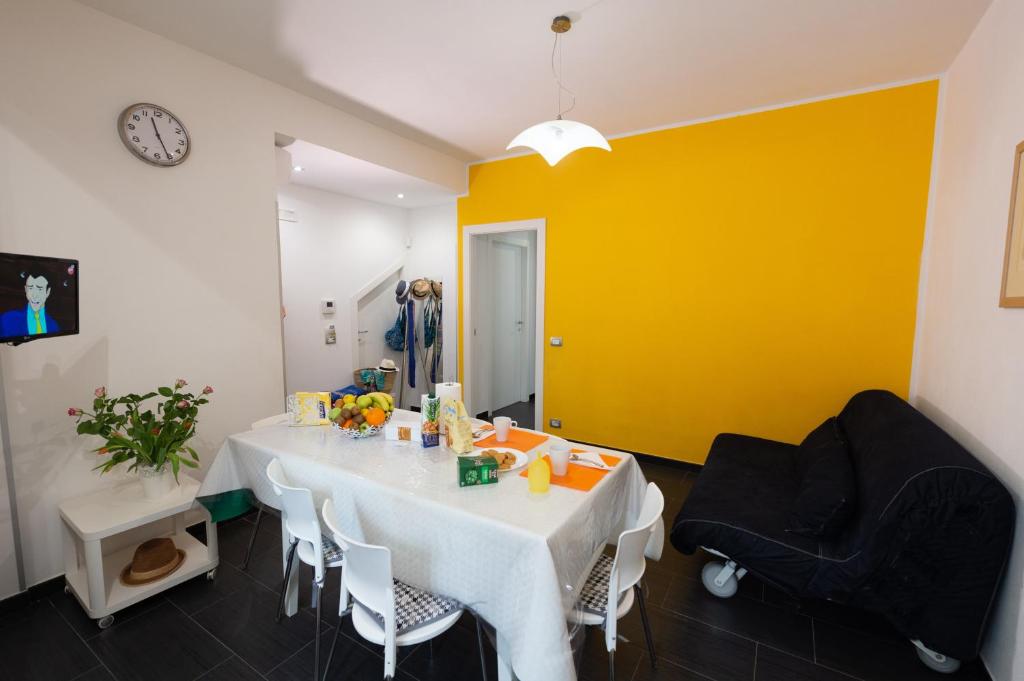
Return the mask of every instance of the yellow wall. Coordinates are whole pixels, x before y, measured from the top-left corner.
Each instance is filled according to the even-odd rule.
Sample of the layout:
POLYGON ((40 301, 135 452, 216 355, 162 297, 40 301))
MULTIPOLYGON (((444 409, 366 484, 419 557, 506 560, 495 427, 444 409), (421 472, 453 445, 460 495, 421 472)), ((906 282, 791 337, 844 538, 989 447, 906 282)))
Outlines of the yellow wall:
POLYGON ((547 219, 546 336, 564 336, 564 348, 545 347, 544 418, 561 417, 566 438, 701 463, 716 433, 730 431, 795 442, 859 390, 877 386, 907 395, 938 86, 934 81, 612 140, 613 152, 583 149, 551 169, 537 154, 471 166, 468 196, 458 201, 461 281, 462 226, 542 217, 547 219))

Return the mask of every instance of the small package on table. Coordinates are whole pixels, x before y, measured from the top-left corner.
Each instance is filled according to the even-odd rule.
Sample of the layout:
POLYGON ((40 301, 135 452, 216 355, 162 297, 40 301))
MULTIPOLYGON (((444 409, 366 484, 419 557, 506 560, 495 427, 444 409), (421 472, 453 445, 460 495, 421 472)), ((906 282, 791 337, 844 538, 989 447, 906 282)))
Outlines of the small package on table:
POLYGON ((421 437, 421 427, 419 422, 407 421, 398 421, 392 420, 385 425, 384 431, 386 440, 415 442, 420 445, 421 437))
POLYGON ((497 483, 499 466, 494 457, 482 456, 458 456, 458 479, 460 487, 483 485, 497 483))

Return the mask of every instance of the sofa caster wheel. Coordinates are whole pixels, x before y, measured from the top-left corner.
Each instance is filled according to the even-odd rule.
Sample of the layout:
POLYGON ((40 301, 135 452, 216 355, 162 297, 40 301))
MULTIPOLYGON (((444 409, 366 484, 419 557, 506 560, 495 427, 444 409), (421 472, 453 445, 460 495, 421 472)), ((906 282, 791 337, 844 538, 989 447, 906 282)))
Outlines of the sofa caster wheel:
POLYGON ((735 595, 738 589, 738 580, 733 570, 731 570, 723 563, 716 561, 711 561, 704 565, 702 572, 702 581, 705 587, 710 593, 719 598, 729 598, 735 595), (727 576, 721 573, 728 571, 727 576))
POLYGON ((917 654, 922 663, 929 668, 937 672, 947 674, 951 674, 957 671, 961 665, 960 661, 929 649, 919 642, 914 640, 917 654))
POLYGON ((206 577, 207 581, 212 581, 216 578, 217 570, 218 569, 214 568, 206 572, 206 577))
POLYGON ((114 615, 108 615, 97 620, 97 625, 99 629, 103 630, 107 629, 113 625, 114 619, 114 615))

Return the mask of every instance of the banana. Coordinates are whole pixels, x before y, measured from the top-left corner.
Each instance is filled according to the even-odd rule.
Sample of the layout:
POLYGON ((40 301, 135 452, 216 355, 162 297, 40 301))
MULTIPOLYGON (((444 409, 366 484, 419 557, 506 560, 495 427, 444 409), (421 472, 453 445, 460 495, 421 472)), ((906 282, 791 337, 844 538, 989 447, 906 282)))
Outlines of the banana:
POLYGON ((390 396, 385 393, 378 392, 374 392, 367 395, 374 401, 375 405, 382 409, 383 411, 388 412, 394 408, 388 398, 390 396))

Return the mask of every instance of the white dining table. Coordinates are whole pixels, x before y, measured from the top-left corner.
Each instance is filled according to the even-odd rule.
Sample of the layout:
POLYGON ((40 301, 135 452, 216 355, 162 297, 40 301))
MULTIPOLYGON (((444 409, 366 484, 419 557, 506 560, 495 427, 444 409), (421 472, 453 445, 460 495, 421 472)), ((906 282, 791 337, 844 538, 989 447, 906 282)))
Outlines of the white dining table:
MULTIPOLYGON (((580 448, 620 457, 620 462, 588 492, 553 485, 545 495, 530 495, 526 478, 517 471, 502 473, 497 484, 460 488, 457 479, 457 455, 444 446, 423 449, 418 443, 386 440, 383 435, 355 440, 329 426, 302 427, 275 425, 229 436, 215 458, 198 493, 200 497, 249 488, 262 503, 279 510, 279 503, 264 473, 269 461, 278 458, 291 483, 310 489, 319 508, 325 498, 333 498, 343 530, 353 538, 391 548, 394 576, 414 586, 457 599, 495 628, 500 681, 573 681, 576 677, 567 621, 573 620, 574 605, 590 569, 605 546, 638 517, 647 483, 635 459, 627 453, 586 446, 580 448)), ((294 577, 289 584, 285 611, 290 615, 297 611, 297 585, 294 577)), ((415 420, 419 414, 397 411, 394 419, 415 420)), ((546 448, 543 443, 530 451, 531 457, 546 448)), ((654 536, 663 542, 663 527, 654 536)), ((660 545, 650 550, 660 555, 660 545)))

